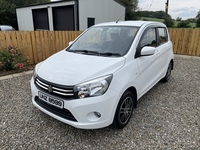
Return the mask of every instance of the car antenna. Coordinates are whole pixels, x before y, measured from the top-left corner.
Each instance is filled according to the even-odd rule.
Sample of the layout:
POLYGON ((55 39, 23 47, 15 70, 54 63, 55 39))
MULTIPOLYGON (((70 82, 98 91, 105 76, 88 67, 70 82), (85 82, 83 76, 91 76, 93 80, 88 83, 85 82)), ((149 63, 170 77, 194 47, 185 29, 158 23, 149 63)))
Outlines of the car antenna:
POLYGON ((121 16, 120 17, 116 22, 117 24, 121 18, 125 15, 125 13, 121 16))

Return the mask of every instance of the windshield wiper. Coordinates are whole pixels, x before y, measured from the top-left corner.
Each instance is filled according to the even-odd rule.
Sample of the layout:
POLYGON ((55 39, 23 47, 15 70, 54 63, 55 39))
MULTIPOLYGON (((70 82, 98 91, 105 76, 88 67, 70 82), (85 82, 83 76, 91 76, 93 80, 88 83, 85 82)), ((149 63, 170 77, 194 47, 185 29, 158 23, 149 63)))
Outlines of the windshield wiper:
POLYGON ((101 56, 121 56, 121 54, 119 53, 106 52, 104 53, 100 53, 101 56))
POLYGON ((108 57, 113 56, 121 56, 121 54, 119 53, 115 53, 109 52, 101 53, 96 51, 84 50, 67 50, 70 52, 78 53, 90 55, 106 56, 108 57))
POLYGON ((100 55, 100 53, 96 51, 84 50, 68 50, 69 52, 80 53, 91 55, 100 55))

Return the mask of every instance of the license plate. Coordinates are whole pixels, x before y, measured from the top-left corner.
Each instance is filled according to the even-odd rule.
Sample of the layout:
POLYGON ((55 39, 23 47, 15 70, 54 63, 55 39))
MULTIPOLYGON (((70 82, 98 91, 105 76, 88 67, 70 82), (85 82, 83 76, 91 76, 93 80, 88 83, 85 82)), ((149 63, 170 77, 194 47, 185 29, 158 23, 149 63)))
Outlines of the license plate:
POLYGON ((41 92, 38 92, 39 98, 45 102, 52 105, 57 107, 63 109, 64 102, 61 100, 59 100, 55 98, 45 94, 41 92))

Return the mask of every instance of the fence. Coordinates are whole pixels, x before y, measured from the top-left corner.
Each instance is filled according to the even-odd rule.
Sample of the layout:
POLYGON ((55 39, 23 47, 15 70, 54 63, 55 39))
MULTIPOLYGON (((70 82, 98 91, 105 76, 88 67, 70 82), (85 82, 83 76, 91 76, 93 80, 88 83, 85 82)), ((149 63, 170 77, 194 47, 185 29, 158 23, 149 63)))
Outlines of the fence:
POLYGON ((35 64, 47 58, 53 54, 63 49, 68 46, 69 41, 72 41, 81 33, 83 32, 79 31, 11 31, 7 31, 5 32, 1 31, 0 34, 0 49, 1 47, 5 48, 11 45, 14 47, 16 47, 24 53, 25 55, 30 56, 30 60, 31 64, 35 64))
POLYGON ((173 44, 174 49, 174 53, 176 54, 187 55, 196 56, 200 56, 200 29, 171 29, 173 28, 169 29, 170 37, 173 44))
MULTIPOLYGON (((81 33, 83 32, 79 31, 15 31, 5 32, 1 31, 0 34, 0 48, 2 47, 6 47, 9 45, 11 45, 18 48, 23 51, 24 54, 30 56, 30 60, 32 64, 35 64, 47 58, 53 54, 63 49, 68 46, 69 41, 72 41, 81 33)), ((174 53, 177 54, 196 56, 200 56, 200 29, 169 29, 169 31, 174 48, 174 53)))

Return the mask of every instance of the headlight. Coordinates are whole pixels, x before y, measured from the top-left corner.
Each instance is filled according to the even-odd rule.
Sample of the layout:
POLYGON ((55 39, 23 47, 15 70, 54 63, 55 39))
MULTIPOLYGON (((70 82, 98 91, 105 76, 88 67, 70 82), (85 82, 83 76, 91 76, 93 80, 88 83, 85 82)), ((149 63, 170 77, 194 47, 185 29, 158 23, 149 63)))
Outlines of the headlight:
POLYGON ((107 90, 110 84, 112 79, 112 75, 108 75, 106 76, 105 76, 89 81, 75 86, 75 91, 77 91, 77 98, 82 98, 95 96, 99 96, 104 94, 107 90))

